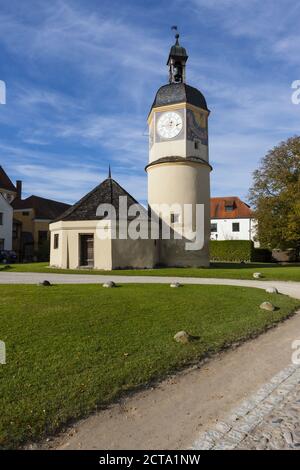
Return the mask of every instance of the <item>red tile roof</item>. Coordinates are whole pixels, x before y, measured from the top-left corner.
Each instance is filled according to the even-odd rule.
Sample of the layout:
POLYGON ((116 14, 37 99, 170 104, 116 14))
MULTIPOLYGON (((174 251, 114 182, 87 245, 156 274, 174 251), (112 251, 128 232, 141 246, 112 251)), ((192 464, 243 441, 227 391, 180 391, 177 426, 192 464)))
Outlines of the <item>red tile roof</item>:
POLYGON ((211 207, 210 211, 211 215, 211 219, 224 219, 247 218, 252 218, 253 216, 250 206, 244 202, 238 197, 232 196, 234 197, 219 197, 211 198, 211 207), (233 210, 225 210, 226 206, 231 206, 233 210))
POLYGON ((16 188, 6 173, 2 167, 1 165, 0 167, 0 189, 2 189, 16 192, 16 188))

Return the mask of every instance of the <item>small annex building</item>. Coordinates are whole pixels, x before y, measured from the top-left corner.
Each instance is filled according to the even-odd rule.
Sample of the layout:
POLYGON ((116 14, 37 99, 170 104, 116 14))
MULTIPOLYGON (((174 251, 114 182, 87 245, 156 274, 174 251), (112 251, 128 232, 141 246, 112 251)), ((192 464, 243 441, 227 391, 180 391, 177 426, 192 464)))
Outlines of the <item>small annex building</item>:
POLYGON ((119 232, 119 224, 128 225, 134 218, 127 215, 130 207, 137 209, 147 219, 147 210, 141 205, 123 188, 110 176, 66 211, 55 221, 50 225, 51 233, 51 247, 50 266, 68 269, 87 268, 103 269, 108 270, 122 268, 149 268, 155 266, 157 259, 157 241, 150 239, 133 239, 129 236, 123 239, 113 236, 112 231, 119 232), (126 203, 123 217, 120 208, 120 203, 123 199, 126 203), (111 220, 108 213, 111 207, 114 209, 111 220), (101 237, 104 229, 107 233, 106 238, 101 237), (100 212, 99 208, 108 210, 100 212), (105 225, 100 223, 105 220, 105 225))

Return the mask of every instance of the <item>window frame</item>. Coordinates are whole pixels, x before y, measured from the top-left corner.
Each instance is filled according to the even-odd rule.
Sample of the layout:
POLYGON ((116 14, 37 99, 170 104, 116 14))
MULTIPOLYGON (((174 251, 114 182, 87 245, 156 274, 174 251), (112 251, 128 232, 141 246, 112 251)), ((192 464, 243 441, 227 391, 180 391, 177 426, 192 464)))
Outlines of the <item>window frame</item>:
POLYGON ((53 249, 58 249, 59 247, 59 234, 54 234, 53 239, 53 249))
POLYGON ((211 233, 217 233, 218 231, 218 224, 216 223, 211 223, 211 233), (213 226, 215 226, 215 230, 213 230, 213 226))

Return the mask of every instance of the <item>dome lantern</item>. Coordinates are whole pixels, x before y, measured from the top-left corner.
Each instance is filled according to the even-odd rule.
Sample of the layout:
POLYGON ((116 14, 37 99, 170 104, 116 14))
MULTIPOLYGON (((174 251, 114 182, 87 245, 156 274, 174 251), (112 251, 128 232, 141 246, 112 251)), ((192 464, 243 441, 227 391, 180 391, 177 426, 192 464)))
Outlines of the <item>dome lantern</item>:
POLYGON ((167 63, 169 67, 169 83, 185 83, 186 79, 185 68, 188 57, 185 47, 180 46, 179 41, 179 34, 177 31, 177 26, 173 26, 172 29, 176 30, 175 39, 175 44, 171 47, 167 63))

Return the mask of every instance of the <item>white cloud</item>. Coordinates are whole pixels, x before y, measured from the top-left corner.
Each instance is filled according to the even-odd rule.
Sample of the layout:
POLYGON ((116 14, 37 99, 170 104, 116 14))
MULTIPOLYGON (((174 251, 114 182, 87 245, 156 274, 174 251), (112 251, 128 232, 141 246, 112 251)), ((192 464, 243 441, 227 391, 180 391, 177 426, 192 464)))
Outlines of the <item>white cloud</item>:
MULTIPOLYGON (((10 55, 21 62, 26 76, 8 84, 8 104, 0 112, 1 126, 9 128, 14 140, 2 138, 0 145, 0 154, 11 170, 25 179, 25 186, 29 193, 36 192, 65 200, 74 201, 105 177, 108 161, 113 162, 115 176, 134 196, 144 200, 146 196, 146 178, 142 170, 147 161, 148 145, 145 133, 147 113, 157 87, 166 81, 166 57, 171 37, 160 38, 162 23, 139 22, 125 14, 115 15, 98 6, 92 9, 87 3, 66 1, 36 2, 36 7, 29 12, 24 3, 20 4, 21 13, 0 13, 0 23, 2 38, 10 55), (44 75, 48 70, 50 77, 46 81, 44 75), (58 169, 53 169, 55 161, 58 169)), ((210 155, 216 170, 212 173, 212 186, 215 195, 227 193, 246 194, 251 180, 251 173, 264 153, 279 141, 299 131, 300 108, 291 104, 290 82, 300 77, 294 76, 296 68, 287 67, 299 64, 298 44, 300 40, 296 18, 299 13, 300 5, 290 0, 283 2, 248 0, 191 0, 186 2, 182 20, 192 26, 183 36, 190 55, 187 73, 189 82, 204 92, 212 111, 210 119, 210 155)), ((184 2, 173 1, 169 7, 181 5, 184 2)))

